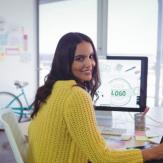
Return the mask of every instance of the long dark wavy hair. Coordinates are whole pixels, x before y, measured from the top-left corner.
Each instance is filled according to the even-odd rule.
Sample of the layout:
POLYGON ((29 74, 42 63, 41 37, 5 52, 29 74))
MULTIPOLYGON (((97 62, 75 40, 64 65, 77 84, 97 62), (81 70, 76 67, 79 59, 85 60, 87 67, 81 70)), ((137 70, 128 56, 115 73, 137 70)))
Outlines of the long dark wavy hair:
POLYGON ((88 91, 93 99, 95 94, 96 94, 96 91, 100 84, 99 69, 99 68, 96 51, 93 43, 91 39, 86 35, 81 33, 75 32, 72 32, 65 34, 59 41, 57 46, 56 49, 51 67, 51 69, 48 75, 46 76, 44 85, 38 88, 35 98, 34 102, 32 104, 34 107, 33 114, 32 112, 31 118, 33 118, 37 113, 38 112, 41 105, 42 104, 46 102, 47 97, 51 94, 54 83, 59 80, 76 80, 77 84, 88 91), (76 49, 78 44, 84 41, 89 42, 92 46, 94 53, 94 59, 96 64, 93 71, 92 79, 83 83, 81 83, 76 79, 72 73, 71 68, 73 62, 76 49))

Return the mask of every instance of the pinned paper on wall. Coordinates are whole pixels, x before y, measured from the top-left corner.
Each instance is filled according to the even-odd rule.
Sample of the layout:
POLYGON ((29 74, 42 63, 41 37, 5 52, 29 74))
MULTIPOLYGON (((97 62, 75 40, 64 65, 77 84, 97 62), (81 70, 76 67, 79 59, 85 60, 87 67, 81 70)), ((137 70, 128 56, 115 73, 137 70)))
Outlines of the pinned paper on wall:
POLYGON ((12 23, 7 22, 3 17, 0 17, 0 56, 2 57, 6 56, 10 56, 21 55, 25 53, 28 53, 28 35, 25 31, 24 27, 20 25, 12 23))
POLYGON ((5 56, 2 54, 0 54, 0 61, 4 59, 5 56))

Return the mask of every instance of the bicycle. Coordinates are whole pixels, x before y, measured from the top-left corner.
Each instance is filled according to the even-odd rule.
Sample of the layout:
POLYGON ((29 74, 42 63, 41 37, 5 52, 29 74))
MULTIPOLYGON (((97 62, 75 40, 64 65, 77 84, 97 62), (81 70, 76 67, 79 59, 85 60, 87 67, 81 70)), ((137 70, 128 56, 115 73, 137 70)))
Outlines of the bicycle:
POLYGON ((28 82, 25 82, 15 81, 14 84, 16 87, 16 88, 20 90, 20 93, 17 95, 14 94, 10 92, 0 92, 0 109, 11 108, 12 110, 16 115, 17 118, 20 123, 24 115, 26 118, 28 114, 29 115, 30 115, 30 111, 34 110, 33 109, 31 105, 29 105, 24 89, 24 87, 28 85, 28 82), (20 97, 23 99, 24 99, 24 101, 26 105, 25 107, 20 98, 20 97))

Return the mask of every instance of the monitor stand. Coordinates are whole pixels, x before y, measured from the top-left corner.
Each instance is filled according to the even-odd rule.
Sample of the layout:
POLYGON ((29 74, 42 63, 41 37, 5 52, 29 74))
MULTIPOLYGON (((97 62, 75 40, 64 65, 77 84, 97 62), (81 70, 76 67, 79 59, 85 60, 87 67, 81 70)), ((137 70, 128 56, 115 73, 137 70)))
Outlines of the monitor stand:
POLYGON ((104 110, 101 111, 97 110, 95 111, 96 115, 97 125, 100 126, 112 127, 112 111, 102 111, 104 110))
POLYGON ((122 128, 124 129, 121 128, 113 127, 113 118, 112 111, 102 111, 96 110, 95 112, 96 114, 97 124, 100 130, 103 135, 119 136, 120 136, 126 133, 126 129, 122 128))

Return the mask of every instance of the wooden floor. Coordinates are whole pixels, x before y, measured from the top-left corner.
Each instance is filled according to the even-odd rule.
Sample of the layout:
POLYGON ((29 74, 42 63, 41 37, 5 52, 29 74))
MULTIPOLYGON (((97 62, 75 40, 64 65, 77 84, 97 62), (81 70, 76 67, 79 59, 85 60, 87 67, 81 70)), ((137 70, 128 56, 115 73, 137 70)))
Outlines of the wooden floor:
POLYGON ((15 159, 12 152, 11 148, 8 142, 8 140, 4 131, 2 130, 0 130, 0 163, 16 163, 15 159))

